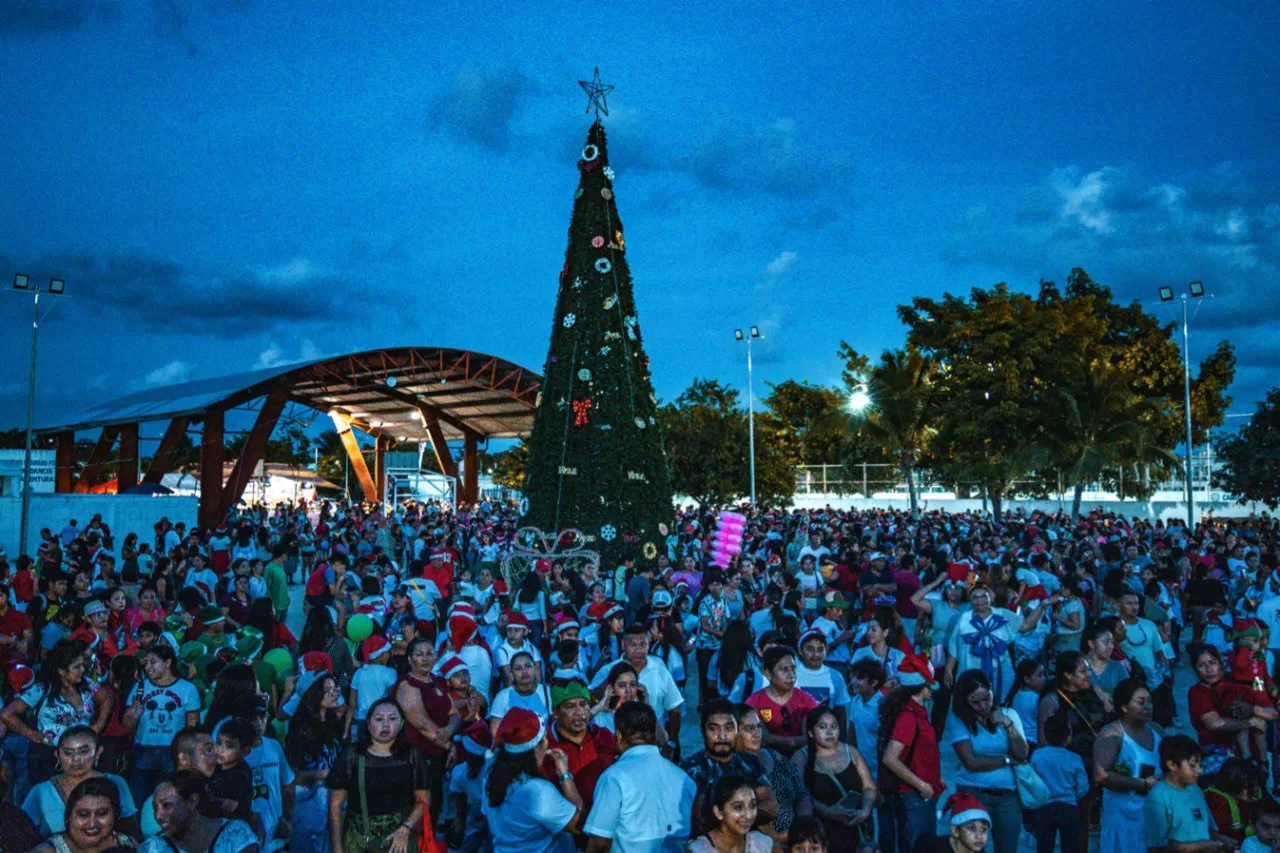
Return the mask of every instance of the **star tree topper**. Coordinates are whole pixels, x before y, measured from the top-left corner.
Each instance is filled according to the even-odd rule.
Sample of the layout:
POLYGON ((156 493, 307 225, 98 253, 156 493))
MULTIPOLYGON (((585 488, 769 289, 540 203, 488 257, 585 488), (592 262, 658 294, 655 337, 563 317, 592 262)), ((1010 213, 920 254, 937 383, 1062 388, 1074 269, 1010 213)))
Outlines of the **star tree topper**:
POLYGON ((609 114, 606 95, 614 90, 615 86, 602 84, 598 67, 595 67, 593 81, 577 81, 590 98, 585 112, 591 112, 595 108, 597 121, 602 112, 607 117, 609 114))

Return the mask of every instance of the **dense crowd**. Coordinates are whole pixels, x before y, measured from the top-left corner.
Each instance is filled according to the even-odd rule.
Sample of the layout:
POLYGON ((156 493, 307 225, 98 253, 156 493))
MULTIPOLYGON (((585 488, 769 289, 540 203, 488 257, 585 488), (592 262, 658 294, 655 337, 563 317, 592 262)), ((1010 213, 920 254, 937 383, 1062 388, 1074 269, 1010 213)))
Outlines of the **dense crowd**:
POLYGON ((1094 513, 1078 521, 1054 512, 1007 516, 883 511, 748 511, 744 551, 725 569, 710 564, 715 511, 689 508, 674 515, 657 558, 573 571, 551 556, 518 575, 501 570, 519 521, 513 504, 485 501, 473 508, 411 503, 386 509, 335 502, 242 508, 214 530, 158 521, 151 532, 113 531, 99 518, 43 533, 36 554, 0 559, 0 672, 5 672, 0 803, 0 851, 382 851, 797 851, 1051 851, 1119 853, 1137 842, 1162 853, 1266 852, 1280 845, 1280 808, 1266 791, 1278 781, 1276 655, 1280 650, 1280 587, 1276 524, 1267 517, 1184 525, 1094 513), (1195 673, 1189 692, 1173 690, 1179 661, 1195 673), (1183 709, 1192 735, 1175 733, 1183 709))

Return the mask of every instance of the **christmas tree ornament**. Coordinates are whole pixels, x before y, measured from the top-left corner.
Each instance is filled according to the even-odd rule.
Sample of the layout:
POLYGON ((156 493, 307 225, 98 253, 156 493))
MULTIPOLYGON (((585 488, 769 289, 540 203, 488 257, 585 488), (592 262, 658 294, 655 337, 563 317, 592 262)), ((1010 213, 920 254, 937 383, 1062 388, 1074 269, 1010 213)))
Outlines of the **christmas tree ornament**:
POLYGON ((602 356, 606 356, 610 353, 611 349, 608 345, 600 347, 599 354, 602 356))
POLYGON ((581 288, 582 284, 584 283, 582 277, 575 277, 573 284, 573 289, 577 290, 581 288))
POLYGON ((579 370, 578 374, 578 378, 583 381, 590 381, 592 378, 591 370, 584 368, 579 370))
POLYGON ((573 426, 580 427, 589 424, 589 414, 592 407, 592 401, 590 397, 579 401, 574 401, 572 405, 574 416, 573 426))
POLYGON ((668 526, 665 522, 658 525, 659 532, 665 537, 669 534, 669 530, 668 526))
POLYGON ((605 199, 610 201, 613 197, 612 190, 606 187, 601 190, 601 196, 605 199))
POLYGON ((615 176, 614 170, 610 167, 605 167, 603 173, 608 180, 613 180, 615 176))
POLYGON ((522 497, 519 503, 519 510, 522 515, 527 513, 529 505, 528 497, 522 497))
POLYGON ((611 542, 617 537, 617 531, 613 524, 606 524, 600 528, 600 536, 607 542, 611 542))
POLYGON ((654 560, 657 556, 657 548, 655 544, 651 542, 645 542, 643 546, 643 554, 646 560, 654 560))
POLYGON ((592 246, 595 248, 599 248, 603 247, 604 243, 604 238, 600 236, 595 236, 597 237, 592 238, 592 246))
MULTIPOLYGON (((589 538, 577 529, 565 530, 556 535, 551 535, 535 527, 522 527, 512 538, 512 547, 504 553, 500 565, 500 571, 509 588, 514 590, 521 586, 529 572, 534 571, 538 562, 544 560, 563 566, 565 570, 583 575, 594 575, 599 569, 599 553, 589 547, 589 538)), ((521 500, 523 506, 527 498, 521 500)))
POLYGON ((605 310, 612 309, 616 303, 616 296, 612 295, 605 299, 603 306, 605 310))
POLYGON ((569 328, 573 327, 576 321, 576 315, 573 313, 568 313, 563 319, 562 323, 565 328, 569 328))
POLYGON ((595 268, 599 273, 604 274, 608 273, 612 270, 612 265, 608 258, 600 257, 595 262, 595 268))
POLYGON ((601 114, 608 116, 607 95, 614 90, 615 86, 602 84, 598 66, 594 70, 593 81, 577 81, 587 94, 589 100, 586 112, 596 111, 596 122, 594 126, 599 126, 599 119, 601 114))
POLYGON ((591 162, 596 160, 599 155, 599 150, 597 146, 588 144, 590 145, 585 146, 582 153, 582 158, 584 161, 591 162))
POLYGON ((634 420, 637 427, 642 430, 646 428, 647 425, 645 419, 637 416, 634 420))
POLYGON ((622 231, 618 230, 619 231, 615 231, 615 236, 614 241, 619 249, 625 249, 625 240, 624 242, 622 231))

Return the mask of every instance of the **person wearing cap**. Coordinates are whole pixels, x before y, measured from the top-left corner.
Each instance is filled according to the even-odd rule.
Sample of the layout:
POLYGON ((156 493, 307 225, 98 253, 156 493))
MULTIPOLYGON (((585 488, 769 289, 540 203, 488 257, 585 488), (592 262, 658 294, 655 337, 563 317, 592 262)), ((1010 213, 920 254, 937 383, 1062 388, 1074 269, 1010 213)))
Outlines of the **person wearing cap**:
POLYGON ((534 643, 528 639, 530 624, 524 613, 517 611, 508 613, 504 641, 494 650, 494 663, 500 670, 503 682, 508 685, 514 684, 510 663, 514 656, 522 653, 527 654, 533 659, 539 682, 544 676, 541 656, 534 643))
POLYGON ((846 626, 846 617, 850 607, 849 600, 840 590, 832 589, 823 592, 818 601, 818 614, 809 627, 821 632, 826 642, 826 650, 825 663, 842 674, 846 672, 852 656, 851 642, 854 635, 853 629, 846 626))
MULTIPOLYGON (((587 688, 577 681, 570 681, 565 685, 551 688, 551 701, 553 716, 547 735, 549 747, 563 751, 567 757, 570 772, 574 774, 576 785, 587 809, 592 805, 595 786, 600 774, 616 760, 618 752, 614 731, 592 724, 591 698, 587 688)), ((554 764, 548 759, 544 759, 542 766, 544 776, 554 776, 554 764)))
POLYGON ((868 558, 868 564, 859 577, 859 585, 865 599, 869 599, 881 595, 895 595, 898 587, 892 570, 888 565, 887 557, 883 552, 873 551, 868 558))
POLYGON ((361 739, 368 711, 375 701, 388 695, 398 679, 398 673, 387 664, 392 647, 385 637, 374 634, 363 641, 360 648, 360 656, 363 663, 352 676, 347 705, 347 732, 343 739, 353 741, 361 739))
POLYGON ((514 707, 502 720, 494 736, 494 759, 484 778, 482 808, 490 829, 494 853, 526 853, 531 850, 546 853, 572 853, 576 850, 570 833, 576 834, 584 816, 584 806, 564 751, 547 746, 545 721, 534 712, 514 707), (540 770, 542 762, 549 756, 555 768, 555 783, 544 778, 540 770))
POLYGON ((884 803, 879 812, 879 843, 882 853, 909 853, 915 840, 933 827, 937 799, 945 787, 941 777, 941 761, 937 735, 925 707, 938 683, 929 660, 919 655, 909 655, 899 665, 898 684, 883 700, 878 748, 882 770, 884 803))
POLYGON ((589 853, 602 853, 614 849, 621 853, 647 853, 659 851, 684 851, 688 844, 696 789, 693 781, 683 770, 661 755, 656 744, 658 721, 652 707, 641 702, 631 702, 619 708, 615 716, 618 759, 601 774, 595 789, 595 797, 583 827, 589 853))
POLYGON ((810 628, 801 635, 799 643, 799 665, 797 669, 796 686, 806 692, 821 704, 825 704, 832 708, 838 719, 842 732, 845 728, 850 697, 845 677, 825 663, 827 651, 826 637, 821 630, 810 628))
POLYGON ((916 848, 919 853, 982 853, 989 843, 991 823, 990 815, 980 798, 968 793, 956 793, 947 799, 942 815, 948 826, 947 836, 939 836, 931 831, 920 838, 916 848))
POLYGON ((492 747, 492 735, 485 721, 476 721, 461 732, 455 739, 458 745, 457 754, 458 759, 450 772, 447 792, 453 806, 453 817, 448 834, 449 846, 463 853, 480 853, 486 845, 488 826, 483 814, 484 789, 482 785, 486 755, 492 747))

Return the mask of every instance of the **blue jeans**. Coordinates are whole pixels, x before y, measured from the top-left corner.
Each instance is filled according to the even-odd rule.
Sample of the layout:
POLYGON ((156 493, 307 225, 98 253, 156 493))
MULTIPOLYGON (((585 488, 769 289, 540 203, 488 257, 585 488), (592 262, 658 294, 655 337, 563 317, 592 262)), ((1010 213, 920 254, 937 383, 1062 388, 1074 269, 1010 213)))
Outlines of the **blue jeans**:
POLYGON ((328 790, 322 782, 310 785, 299 785, 296 790, 290 845, 290 850, 318 853, 330 853, 330 839, 327 826, 328 812, 328 790))
POLYGON ((957 791, 973 794, 984 805, 991 817, 991 826, 990 835, 995 853, 1017 853, 1019 839, 1022 827, 1022 813, 1021 804, 1016 791, 995 792, 988 789, 979 789, 966 786, 957 786, 957 791))
POLYGON ((32 743, 28 738, 10 732, 4 738, 0 750, 0 760, 12 770, 13 781, 9 800, 15 805, 21 805, 32 786, 28 776, 28 750, 32 743))
POLYGON ((130 791, 136 803, 143 803, 151 794, 162 777, 173 770, 171 753, 169 746, 154 746, 136 745, 133 750, 134 765, 129 778, 130 791))
POLYGON ((924 799, 914 792, 886 794, 883 805, 878 809, 878 843, 882 853, 910 853, 915 840, 925 833, 936 833, 937 821, 936 812, 938 797, 924 799))

